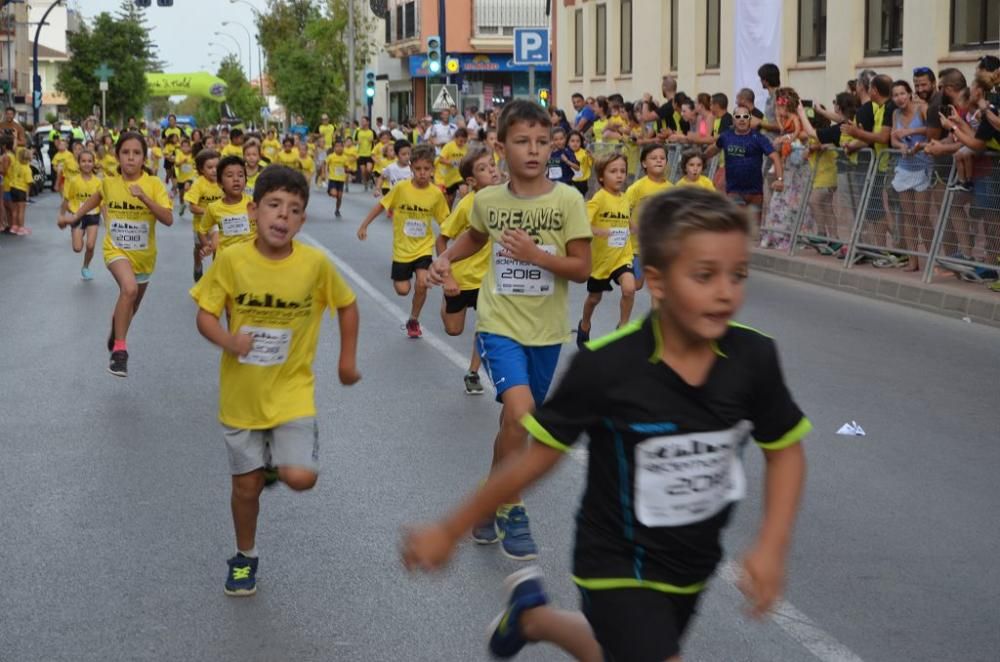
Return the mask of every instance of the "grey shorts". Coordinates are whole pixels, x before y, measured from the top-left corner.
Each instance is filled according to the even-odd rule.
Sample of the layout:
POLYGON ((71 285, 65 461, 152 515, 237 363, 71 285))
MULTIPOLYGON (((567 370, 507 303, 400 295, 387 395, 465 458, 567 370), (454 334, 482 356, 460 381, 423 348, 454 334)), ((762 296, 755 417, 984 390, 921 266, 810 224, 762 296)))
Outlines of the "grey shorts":
POLYGON ((319 467, 318 457, 319 449, 318 425, 314 416, 290 421, 271 429, 251 430, 223 426, 229 458, 231 475, 242 475, 269 465, 277 467, 284 466, 300 467, 318 473, 319 467))

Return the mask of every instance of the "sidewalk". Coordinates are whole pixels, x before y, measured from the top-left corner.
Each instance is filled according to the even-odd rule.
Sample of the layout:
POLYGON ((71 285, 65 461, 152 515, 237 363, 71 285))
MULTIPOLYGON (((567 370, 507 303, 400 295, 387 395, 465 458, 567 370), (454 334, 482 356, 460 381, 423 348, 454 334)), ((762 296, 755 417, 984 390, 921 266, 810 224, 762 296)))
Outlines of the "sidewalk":
POLYGON ((755 248, 752 252, 751 263, 753 268, 836 289, 961 319, 968 318, 973 322, 1000 327, 1000 294, 992 292, 986 286, 960 281, 945 270, 937 270, 931 284, 923 284, 920 273, 907 273, 894 269, 878 269, 864 263, 845 270, 842 260, 807 252, 792 256, 771 250, 755 248))

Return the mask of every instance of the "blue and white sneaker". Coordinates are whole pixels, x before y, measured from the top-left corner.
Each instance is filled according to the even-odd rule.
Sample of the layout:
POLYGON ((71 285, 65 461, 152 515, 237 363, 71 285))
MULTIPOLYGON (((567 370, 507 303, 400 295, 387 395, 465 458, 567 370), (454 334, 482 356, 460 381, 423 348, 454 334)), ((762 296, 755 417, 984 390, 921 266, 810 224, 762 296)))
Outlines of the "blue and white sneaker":
POLYGON ((499 540, 496 529, 495 518, 491 518, 476 525, 472 530, 471 537, 476 544, 485 545, 496 544, 499 540))
POLYGON ((226 562, 229 568, 224 589, 226 595, 237 597, 241 597, 254 595, 256 591, 256 576, 258 565, 258 558, 245 557, 242 553, 238 553, 226 562))
POLYGON ((530 566, 512 574, 505 579, 505 586, 507 593, 507 607, 491 624, 488 646, 490 653, 495 657, 504 659, 514 657, 529 642, 524 638, 520 625, 520 617, 527 610, 545 605, 549 602, 541 582, 542 574, 538 566, 530 566))
POLYGON ((498 512, 496 519, 496 532, 500 540, 503 553, 513 560, 524 561, 536 559, 539 551, 529 529, 529 519, 523 505, 510 506, 506 513, 502 510, 498 512))
POLYGON ((81 279, 85 281, 89 281, 93 280, 93 275, 90 269, 86 267, 81 267, 81 279))

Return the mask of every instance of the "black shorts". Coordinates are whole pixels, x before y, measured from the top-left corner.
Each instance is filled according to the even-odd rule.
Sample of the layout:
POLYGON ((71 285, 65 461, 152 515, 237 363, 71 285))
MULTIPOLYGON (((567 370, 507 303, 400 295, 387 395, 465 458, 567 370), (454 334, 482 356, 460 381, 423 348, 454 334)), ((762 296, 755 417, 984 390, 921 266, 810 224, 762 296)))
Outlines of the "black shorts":
POLYGON ((614 270, 607 279, 602 279, 588 278, 587 285, 587 291, 590 293, 600 293, 614 290, 610 282, 619 283, 620 277, 627 273, 632 273, 632 264, 627 264, 619 267, 614 270))
POLYGON ((432 256, 423 256, 411 262, 400 262, 392 261, 391 278, 394 281, 409 281, 418 269, 426 270, 430 267, 433 261, 432 256))
POLYGON ((328 180, 328 193, 335 191, 342 192, 344 189, 345 181, 328 180))
POLYGON ((462 185, 462 182, 457 182, 449 186, 443 188, 446 195, 451 196, 456 195, 459 189, 462 185))
POLYGON ((12 188, 9 192, 10 192, 10 201, 13 203, 23 203, 27 201, 27 192, 22 190, 12 188))
POLYGON ((96 213, 86 215, 81 219, 75 223, 74 223, 69 226, 73 229, 85 230, 89 227, 101 225, 101 215, 96 213))
POLYGON ((589 188, 589 182, 585 181, 575 181, 571 183, 584 197, 587 195, 589 188))
POLYGON ((453 296, 444 296, 446 314, 453 314, 461 312, 467 308, 477 309, 477 305, 479 289, 463 290, 457 295, 453 296))
POLYGON ((369 164, 373 164, 374 162, 372 157, 368 156, 359 156, 357 160, 358 166, 363 166, 369 164))
POLYGON ((680 653, 680 642, 696 610, 700 594, 684 595, 639 588, 592 590, 580 589, 582 600, 582 610, 603 650, 606 662, 662 662, 680 653))

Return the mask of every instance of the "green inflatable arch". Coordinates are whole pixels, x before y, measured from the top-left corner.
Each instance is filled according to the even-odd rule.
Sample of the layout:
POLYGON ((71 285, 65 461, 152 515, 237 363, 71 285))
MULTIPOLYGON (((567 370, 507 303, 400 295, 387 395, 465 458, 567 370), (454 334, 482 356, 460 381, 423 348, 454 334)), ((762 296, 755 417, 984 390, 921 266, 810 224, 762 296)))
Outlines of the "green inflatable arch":
POLYGON ((198 73, 180 74, 148 73, 146 75, 152 96, 160 97, 167 96, 192 96, 205 98, 220 102, 226 100, 227 86, 225 81, 207 72, 196 72, 198 73))

